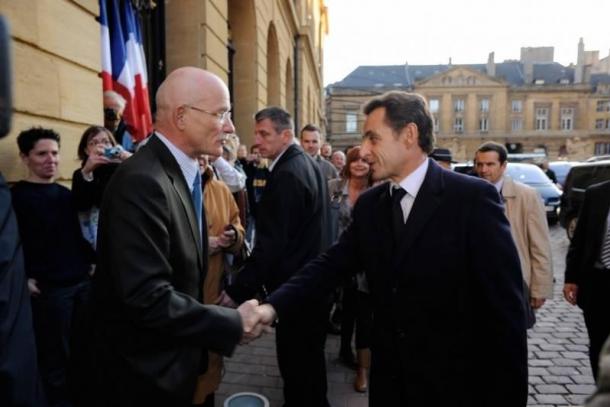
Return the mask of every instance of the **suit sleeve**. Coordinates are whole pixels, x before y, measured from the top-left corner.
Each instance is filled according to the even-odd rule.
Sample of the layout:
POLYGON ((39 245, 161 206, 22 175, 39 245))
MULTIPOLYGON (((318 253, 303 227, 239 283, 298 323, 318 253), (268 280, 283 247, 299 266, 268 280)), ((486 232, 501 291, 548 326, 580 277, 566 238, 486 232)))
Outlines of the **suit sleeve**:
POLYGON ((585 191, 583 204, 579 212, 578 219, 574 234, 567 251, 566 258, 565 283, 567 283, 579 285, 584 260, 585 246, 589 237, 587 231, 588 226, 590 221, 589 218, 591 211, 592 198, 591 196, 593 192, 590 188, 585 191))
POLYGON ((359 231, 361 227, 360 220, 362 216, 366 216, 361 200, 357 201, 352 213, 353 221, 340 237, 339 241, 328 250, 307 264, 295 275, 270 295, 265 301, 271 304, 276 311, 280 320, 289 317, 303 308, 322 300, 349 275, 355 274, 355 270, 362 270, 357 266, 363 264, 358 243, 359 231))
POLYGON ((528 209, 527 228, 531 275, 528 285, 530 290, 530 296, 533 298, 552 298, 553 277, 550 239, 545 210, 537 192, 533 190, 528 190, 526 205, 528 209))
POLYGON ((468 224, 468 249, 471 259, 472 291, 473 301, 476 305, 475 321, 478 321, 478 329, 479 343, 486 349, 481 349, 482 354, 495 355, 494 360, 489 362, 488 381, 487 385, 497 390, 498 400, 507 400, 522 399, 525 406, 527 397, 527 353, 523 280, 518 253, 510 231, 510 226, 499 201, 499 197, 493 185, 483 185, 473 192, 473 197, 468 224), (500 377, 504 378, 502 382, 498 382, 500 377))
POLYGON ((176 220, 171 218, 167 197, 162 185, 149 175, 137 174, 119 180, 116 188, 107 191, 113 195, 107 196, 102 214, 106 213, 113 214, 111 219, 102 219, 104 239, 100 240, 100 252, 107 255, 99 260, 104 263, 103 271, 110 274, 111 291, 116 292, 122 309, 132 323, 142 330, 181 343, 204 347, 225 354, 230 354, 242 336, 241 318, 236 310, 209 305, 203 305, 192 297, 175 289, 171 283, 174 271, 168 260, 177 248, 173 248, 167 225, 176 220), (147 191, 145 199, 137 191, 147 191))
POLYGON ((264 208, 259 205, 259 217, 256 224, 256 243, 250 257, 246 263, 245 267, 239 274, 234 284, 227 288, 227 292, 232 299, 239 303, 255 296, 265 282, 270 280, 270 270, 277 270, 284 255, 292 231, 301 221, 298 214, 305 213, 307 203, 311 201, 311 192, 307 191, 302 181, 293 174, 284 170, 276 174, 273 183, 268 184, 264 194, 274 198, 264 200, 264 208))

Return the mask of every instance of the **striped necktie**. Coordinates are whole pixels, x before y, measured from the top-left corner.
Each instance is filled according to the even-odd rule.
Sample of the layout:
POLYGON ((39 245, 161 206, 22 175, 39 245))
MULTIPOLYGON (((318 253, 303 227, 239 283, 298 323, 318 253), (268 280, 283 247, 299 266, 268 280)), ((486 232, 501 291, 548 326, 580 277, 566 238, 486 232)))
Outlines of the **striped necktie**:
POLYGON ((203 204, 202 199, 201 176, 200 172, 198 170, 193 183, 192 198, 193 203, 195 211, 197 216, 197 220, 200 232, 202 234, 202 208, 203 204))
POLYGON ((603 244, 602 246, 600 258, 602 263, 606 269, 610 269, 610 221, 608 222, 607 223, 607 228, 603 244))

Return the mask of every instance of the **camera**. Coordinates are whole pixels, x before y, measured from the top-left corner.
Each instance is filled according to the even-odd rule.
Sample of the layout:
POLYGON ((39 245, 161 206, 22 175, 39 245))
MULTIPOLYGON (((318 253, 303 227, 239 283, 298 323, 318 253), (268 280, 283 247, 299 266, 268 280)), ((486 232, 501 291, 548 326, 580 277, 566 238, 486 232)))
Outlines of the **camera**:
POLYGON ((121 146, 117 145, 116 145, 112 147, 106 147, 104 150, 104 156, 110 159, 114 159, 119 158, 120 155, 123 150, 121 146))
POLYGON ((116 121, 120 119, 120 118, 118 114, 114 109, 110 108, 104 108, 104 119, 110 121, 116 121))

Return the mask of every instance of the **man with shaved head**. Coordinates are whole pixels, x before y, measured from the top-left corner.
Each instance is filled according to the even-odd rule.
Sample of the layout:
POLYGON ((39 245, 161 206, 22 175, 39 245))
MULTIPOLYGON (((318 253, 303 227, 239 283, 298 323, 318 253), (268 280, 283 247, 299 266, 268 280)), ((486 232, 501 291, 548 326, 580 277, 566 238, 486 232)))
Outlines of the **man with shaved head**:
POLYGON ((91 406, 192 406, 197 377, 206 370, 208 350, 229 356, 240 341, 245 342, 260 334, 261 329, 254 312, 255 300, 246 302, 236 310, 212 305, 203 305, 203 284, 207 267, 207 225, 201 199, 201 181, 197 158, 200 154, 221 155, 224 135, 235 131, 230 115, 230 101, 227 86, 216 76, 199 68, 185 67, 173 71, 160 86, 156 96, 157 110, 154 133, 145 146, 117 169, 106 190, 100 216, 98 240, 99 261, 93 284, 93 375, 88 375, 86 380, 93 379, 95 390, 84 404, 91 406))

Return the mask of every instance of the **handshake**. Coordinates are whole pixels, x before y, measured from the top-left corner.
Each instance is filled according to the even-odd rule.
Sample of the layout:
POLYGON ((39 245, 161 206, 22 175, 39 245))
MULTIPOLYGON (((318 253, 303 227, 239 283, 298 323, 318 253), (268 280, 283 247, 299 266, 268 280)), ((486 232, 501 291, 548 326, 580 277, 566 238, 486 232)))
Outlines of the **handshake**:
POLYGON ((269 304, 259 304, 257 300, 253 299, 246 301, 239 306, 223 291, 217 302, 218 305, 229 307, 236 308, 242 320, 243 332, 240 344, 246 344, 259 337, 265 332, 270 332, 271 328, 271 324, 276 320, 276 313, 273 307, 269 304))

